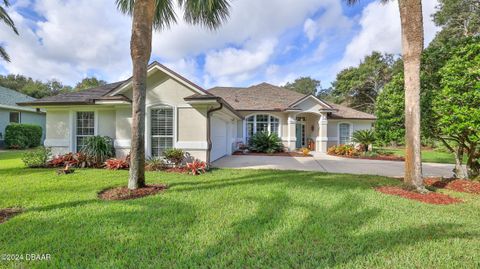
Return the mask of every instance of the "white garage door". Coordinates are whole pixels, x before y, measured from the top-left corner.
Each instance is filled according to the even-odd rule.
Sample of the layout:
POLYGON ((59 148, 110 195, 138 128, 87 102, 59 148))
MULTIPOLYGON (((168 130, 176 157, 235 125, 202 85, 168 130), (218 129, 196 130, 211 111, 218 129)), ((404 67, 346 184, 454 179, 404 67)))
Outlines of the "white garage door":
POLYGON ((213 161, 227 155, 227 123, 219 118, 213 116, 211 119, 211 140, 212 144, 211 155, 211 161, 213 161))

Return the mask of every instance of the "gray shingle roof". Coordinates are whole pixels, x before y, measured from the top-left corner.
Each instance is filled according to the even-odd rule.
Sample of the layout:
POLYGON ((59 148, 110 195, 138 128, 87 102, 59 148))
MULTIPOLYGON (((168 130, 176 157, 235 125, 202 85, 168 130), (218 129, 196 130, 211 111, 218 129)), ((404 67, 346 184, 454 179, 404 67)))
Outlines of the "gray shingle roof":
POLYGON ((352 108, 332 103, 328 103, 329 105, 333 107, 336 111, 329 115, 329 118, 334 119, 360 119, 367 120, 365 119, 375 120, 376 118, 374 115, 360 111, 356 110, 352 108))
POLYGON ((229 87, 216 87, 209 90, 210 93, 220 97, 230 104, 235 110, 250 110, 281 111, 287 109, 292 104, 300 99, 305 97, 305 95, 300 93, 288 90, 284 88, 265 83, 261 83, 247 88, 229 87))
POLYGON ((31 111, 35 111, 35 109, 33 108, 28 108, 22 107, 17 105, 18 102, 31 102, 36 100, 38 100, 34 98, 10 89, 0 86, 0 107, 2 107, 12 109, 26 110, 31 111))
POLYGON ((33 101, 22 102, 21 105, 41 105, 64 104, 89 104, 94 103, 95 100, 118 100, 129 101, 129 99, 123 95, 113 96, 104 96, 121 85, 125 81, 120 81, 89 89, 76 92, 70 92, 61 94, 54 96, 47 97, 33 101))

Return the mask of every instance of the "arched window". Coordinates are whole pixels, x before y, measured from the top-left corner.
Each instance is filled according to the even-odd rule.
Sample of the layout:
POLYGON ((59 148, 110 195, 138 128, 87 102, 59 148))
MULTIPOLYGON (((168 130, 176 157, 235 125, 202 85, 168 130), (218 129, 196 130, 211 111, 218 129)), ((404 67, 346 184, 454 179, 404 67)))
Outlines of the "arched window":
POLYGON ((164 151, 169 148, 173 148, 174 141, 174 117, 173 108, 169 106, 159 106, 151 109, 151 155, 155 157, 162 156, 164 151))
POLYGON ((249 117, 246 119, 247 139, 257 132, 263 132, 274 133, 278 135, 279 135, 279 130, 280 120, 276 117, 270 115, 264 114, 256 114, 258 115, 253 115, 249 117))
POLYGON ((348 123, 340 123, 339 126, 339 144, 349 144, 351 141, 351 125, 348 123))

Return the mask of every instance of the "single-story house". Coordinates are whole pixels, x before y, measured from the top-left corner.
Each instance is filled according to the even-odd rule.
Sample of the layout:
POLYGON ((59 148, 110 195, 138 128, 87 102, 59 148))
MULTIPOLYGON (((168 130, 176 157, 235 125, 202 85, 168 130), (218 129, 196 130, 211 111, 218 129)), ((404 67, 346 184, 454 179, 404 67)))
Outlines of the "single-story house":
MULTIPOLYGON (((181 148, 194 158, 209 162, 230 154, 242 143, 247 143, 250 136, 257 132, 264 131, 279 134, 286 148, 292 150, 309 145, 314 147, 315 151, 325 152, 329 146, 348 143, 354 130, 369 129, 375 120, 375 116, 346 107, 325 102, 312 95, 305 95, 266 83, 245 88, 227 87, 217 87, 206 90, 159 63, 154 62, 148 66, 146 101, 146 156, 159 156, 167 148, 181 148)), ((126 80, 78 92, 73 92, 22 103, 24 105, 45 109, 47 113, 47 128, 45 146, 51 147, 55 154, 79 151, 85 137, 95 135, 101 135, 113 138, 117 156, 125 156, 130 150, 132 114, 131 102, 132 98, 132 78, 126 80)))
POLYGON ((43 133, 42 142, 45 136, 46 117, 45 112, 40 110, 40 109, 22 106, 17 105, 18 102, 33 102, 37 99, 7 88, 0 86, 0 147, 4 147, 4 142, 5 130, 6 126, 12 123, 25 123, 38 125, 42 127, 43 133))

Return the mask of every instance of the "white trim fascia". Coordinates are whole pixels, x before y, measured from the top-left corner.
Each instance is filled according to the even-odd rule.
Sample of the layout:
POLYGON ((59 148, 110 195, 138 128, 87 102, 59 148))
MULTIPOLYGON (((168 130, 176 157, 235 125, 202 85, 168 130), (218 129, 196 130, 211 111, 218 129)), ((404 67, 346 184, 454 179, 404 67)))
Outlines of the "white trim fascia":
MULTIPOLYGON (((202 91, 191 85, 191 82, 185 80, 173 74, 169 71, 163 68, 157 64, 155 64, 148 70, 147 71, 147 79, 155 70, 156 69, 164 73, 171 78, 172 78, 183 85, 197 93, 204 95, 206 95, 206 93, 202 91)), ((113 96, 121 93, 128 88, 132 83, 132 81, 129 81, 129 82, 121 87, 108 95, 113 96)))
POLYGON ((70 143, 68 138, 66 139, 45 139, 44 142, 44 146, 47 147, 69 147, 70 143))
POLYGON ((194 107, 189 104, 181 104, 176 106, 178 107, 176 108, 192 108, 194 107))
MULTIPOLYGON (((0 108, 3 108, 9 110, 14 110, 26 112, 38 113, 35 108, 25 107, 13 106, 0 104, 0 108)), ((41 110, 40 113, 45 113, 45 111, 41 110)))
POLYGON ((207 141, 177 141, 175 144, 175 148, 180 148, 186 150, 206 150, 208 149, 208 145, 207 141))
POLYGON ((193 105, 199 105, 197 104, 203 105, 203 104, 207 105, 212 104, 218 104, 217 100, 191 100, 187 101, 184 101, 188 104, 193 105))
POLYGON ((99 105, 117 105, 130 104, 130 102, 125 101, 109 100, 99 100, 94 102, 96 103, 94 104, 99 105))

